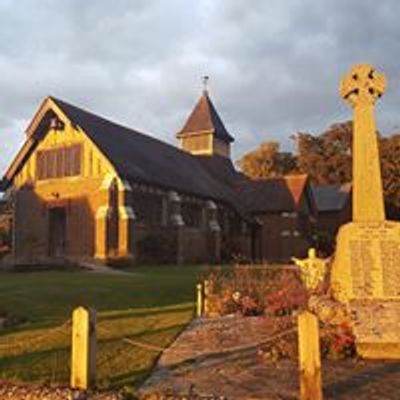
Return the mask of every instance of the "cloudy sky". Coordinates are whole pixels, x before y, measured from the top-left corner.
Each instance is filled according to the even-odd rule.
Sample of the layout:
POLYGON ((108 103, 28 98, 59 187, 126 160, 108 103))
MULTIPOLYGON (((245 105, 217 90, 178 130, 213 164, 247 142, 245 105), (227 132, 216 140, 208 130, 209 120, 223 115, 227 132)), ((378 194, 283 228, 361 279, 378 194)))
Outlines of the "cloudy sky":
POLYGON ((235 160, 264 140, 279 140, 284 148, 291 148, 290 135, 297 131, 319 132, 332 123, 351 118, 350 110, 338 97, 338 85, 340 78, 353 63, 367 62, 384 71, 388 79, 388 88, 378 107, 378 126, 385 134, 400 129, 400 2, 393 0, 284 0, 251 1, 247 0, 107 0, 101 1, 63 0, 0 0, 0 171, 4 170, 24 140, 24 129, 44 97, 50 94, 175 144, 175 132, 180 128, 202 90, 201 76, 210 75, 209 92, 227 127, 236 138, 234 149, 235 160))

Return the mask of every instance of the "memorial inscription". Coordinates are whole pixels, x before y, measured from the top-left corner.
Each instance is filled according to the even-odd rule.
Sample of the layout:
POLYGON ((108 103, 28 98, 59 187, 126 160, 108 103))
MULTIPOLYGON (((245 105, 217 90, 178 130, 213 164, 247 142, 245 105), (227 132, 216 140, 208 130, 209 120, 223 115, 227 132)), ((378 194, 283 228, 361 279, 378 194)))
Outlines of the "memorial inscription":
POLYGON ((400 276, 399 272, 400 264, 400 224, 388 221, 380 223, 368 223, 348 224, 341 234, 342 252, 345 247, 347 255, 342 260, 342 271, 348 264, 348 281, 344 290, 348 299, 365 298, 400 298, 400 276))
POLYGON ((351 271, 353 282, 353 292, 355 297, 370 297, 373 293, 373 286, 372 281, 371 268, 374 262, 371 252, 372 241, 368 240, 361 239, 357 240, 350 240, 349 246, 350 252, 350 257, 351 271))
POLYGON ((383 266, 383 292, 385 296, 392 297, 400 297, 400 277, 398 271, 400 259, 400 242, 395 240, 391 240, 381 241, 381 257, 385 259, 385 262, 383 266))

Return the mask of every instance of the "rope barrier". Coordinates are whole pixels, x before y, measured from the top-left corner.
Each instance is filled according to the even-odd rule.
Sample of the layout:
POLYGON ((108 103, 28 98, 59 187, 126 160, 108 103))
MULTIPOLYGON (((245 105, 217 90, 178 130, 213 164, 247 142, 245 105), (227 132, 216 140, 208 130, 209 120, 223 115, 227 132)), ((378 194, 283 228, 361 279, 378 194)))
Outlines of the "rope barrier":
POLYGON ((44 341, 44 339, 48 339, 50 337, 54 334, 60 331, 65 329, 69 325, 71 325, 71 319, 67 319, 64 323, 57 327, 48 329, 43 335, 36 336, 30 340, 28 340, 21 338, 23 341, 20 342, 15 339, 15 343, 0 343, 0 350, 8 350, 22 348, 26 348, 44 341))
MULTIPOLYGON (((47 330, 42 334, 37 336, 28 341, 22 337, 15 339, 15 343, 0 343, 0 350, 12 350, 14 353, 17 349, 23 351, 27 349, 33 350, 35 346, 39 345, 50 338, 60 333, 66 334, 71 332, 65 329, 71 326, 71 318, 58 326, 47 330)), ((161 346, 141 341, 127 336, 119 337, 115 337, 115 332, 108 329, 97 323, 96 329, 100 334, 104 333, 107 336, 101 339, 113 341, 127 344, 133 347, 162 354, 167 346, 161 346)), ((272 342, 290 334, 297 332, 297 327, 292 327, 260 340, 255 345, 254 343, 226 348, 219 349, 218 354, 230 353, 245 350, 272 342)), ((39 358, 35 358, 31 367, 36 364, 42 364, 42 360, 48 359, 50 371, 49 378, 51 382, 55 382, 59 379, 60 369, 60 353, 53 353, 52 357, 48 354, 38 354, 39 358)), ((111 357, 104 357, 96 367, 102 367, 108 364, 117 357, 123 357, 127 356, 122 346, 116 355, 114 351, 111 357)), ((178 345, 174 350, 178 353, 186 353, 186 349, 180 349, 178 345)))
MULTIPOLYGON (((135 347, 137 347, 152 351, 159 352, 163 352, 167 347, 161 347, 151 344, 135 340, 128 337, 124 337, 122 338, 115 338, 116 340, 120 340, 135 347)), ((292 327, 269 337, 257 343, 257 346, 267 344, 286 336, 292 333, 297 333, 297 327, 292 327)), ((235 346, 228 348, 222 349, 219 353, 228 353, 234 351, 240 351, 254 346, 254 344, 248 344, 240 346, 235 346)), ((108 334, 112 333, 103 327, 98 330, 108 334)), ((178 349, 174 350, 179 353, 178 349)), ((187 352, 185 350, 183 353, 187 352)))
POLYGON ((254 343, 241 345, 242 346, 234 346, 229 348, 225 348, 219 351, 218 352, 219 355, 223 354, 228 353, 245 350, 248 350, 257 346, 264 345, 272 342, 288 335, 291 333, 297 332, 297 327, 293 327, 271 336, 255 344, 254 343))

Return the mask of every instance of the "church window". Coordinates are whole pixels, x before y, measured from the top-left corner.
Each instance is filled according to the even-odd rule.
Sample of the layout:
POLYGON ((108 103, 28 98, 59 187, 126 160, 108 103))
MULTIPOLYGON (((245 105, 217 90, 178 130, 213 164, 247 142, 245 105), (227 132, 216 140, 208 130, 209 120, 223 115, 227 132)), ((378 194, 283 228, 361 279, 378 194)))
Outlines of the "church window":
POLYGON ((133 194, 133 207, 135 211, 137 222, 142 223, 146 225, 153 226, 157 226, 162 224, 163 216, 163 207, 162 196, 150 193, 146 193, 142 191, 135 191, 133 194))
POLYGON ((64 159, 64 153, 63 151, 59 151, 55 153, 56 163, 56 176, 58 176, 58 177, 63 175, 64 159))
POLYGON ((202 209, 200 205, 195 203, 189 202, 183 202, 181 207, 181 211, 182 217, 186 226, 191 227, 200 227, 202 222, 202 209))
POLYGON ((81 169, 81 145, 72 145, 72 146, 40 151, 37 152, 36 167, 38 180, 57 178, 80 175, 81 169))
POLYGON ((92 176, 93 174, 93 153, 90 149, 89 154, 89 176, 92 176))
POLYGON ((242 233, 242 220, 239 216, 235 214, 232 214, 230 215, 229 224, 231 234, 237 235, 241 235, 242 233))

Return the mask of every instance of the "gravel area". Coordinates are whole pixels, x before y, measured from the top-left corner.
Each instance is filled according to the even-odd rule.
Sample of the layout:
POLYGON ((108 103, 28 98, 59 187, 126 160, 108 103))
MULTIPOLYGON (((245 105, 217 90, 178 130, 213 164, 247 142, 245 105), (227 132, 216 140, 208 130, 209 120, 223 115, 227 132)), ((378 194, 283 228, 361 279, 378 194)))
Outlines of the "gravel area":
POLYGON ((3 400, 75 400, 83 400, 87 398, 87 400, 118 400, 122 399, 116 394, 112 393, 90 393, 86 398, 81 396, 81 398, 78 397, 76 392, 74 392, 68 388, 52 387, 40 385, 25 384, 15 384, 11 382, 0 381, 0 399, 3 400))

